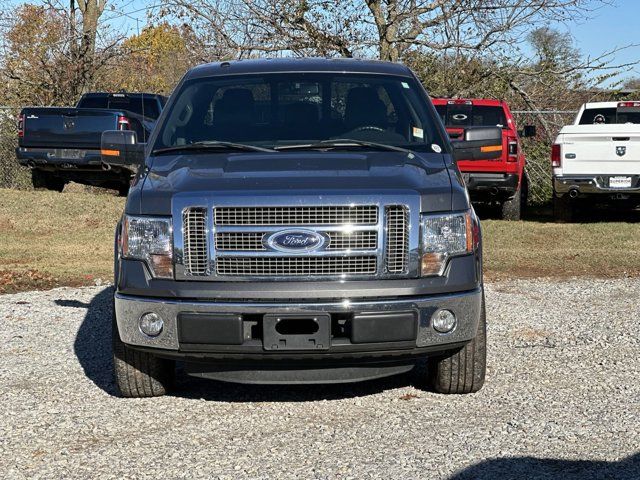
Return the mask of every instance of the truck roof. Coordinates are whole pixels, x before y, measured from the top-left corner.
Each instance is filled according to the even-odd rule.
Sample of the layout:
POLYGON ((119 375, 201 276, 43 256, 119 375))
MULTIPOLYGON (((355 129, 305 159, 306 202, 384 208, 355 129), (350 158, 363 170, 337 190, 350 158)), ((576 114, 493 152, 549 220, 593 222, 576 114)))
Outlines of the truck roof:
POLYGON ((200 65, 193 68, 186 74, 185 79, 236 74, 243 74, 289 72, 312 72, 316 73, 327 72, 360 73, 385 74, 400 76, 413 77, 412 73, 409 68, 401 64, 375 60, 364 60, 349 58, 275 58, 273 59, 254 59, 217 62, 200 65))
POLYGON ((158 97, 163 97, 164 95, 159 94, 155 93, 141 92, 89 92, 82 95, 82 97, 87 98, 93 97, 93 98, 116 97, 135 97, 139 96, 158 97))
POLYGON ((632 100, 627 100, 623 101, 617 101, 595 102, 588 102, 583 105, 584 110, 585 109, 609 108, 617 108, 620 103, 629 102, 635 102, 632 100))
POLYGON ((455 98, 437 97, 431 99, 435 105, 442 105, 447 103, 450 101, 456 101, 465 102, 470 101, 473 105, 484 106, 501 106, 505 104, 502 100, 487 98, 455 98))

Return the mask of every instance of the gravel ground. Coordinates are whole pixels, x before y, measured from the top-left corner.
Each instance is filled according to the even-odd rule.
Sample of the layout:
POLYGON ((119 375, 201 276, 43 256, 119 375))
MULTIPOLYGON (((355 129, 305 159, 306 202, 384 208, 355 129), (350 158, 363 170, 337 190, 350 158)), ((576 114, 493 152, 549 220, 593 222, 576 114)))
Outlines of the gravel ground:
POLYGON ((489 325, 489 366, 487 383, 481 393, 464 396, 441 396, 412 388, 410 375, 385 380, 343 386, 271 387, 233 385, 179 376, 180 390, 172 397, 129 400, 116 398, 110 375, 109 318, 111 289, 103 287, 57 290, 0 296, 0 478, 311 478, 548 479, 640 479, 640 360, 639 317, 640 279, 515 282, 490 284, 486 290, 489 325))

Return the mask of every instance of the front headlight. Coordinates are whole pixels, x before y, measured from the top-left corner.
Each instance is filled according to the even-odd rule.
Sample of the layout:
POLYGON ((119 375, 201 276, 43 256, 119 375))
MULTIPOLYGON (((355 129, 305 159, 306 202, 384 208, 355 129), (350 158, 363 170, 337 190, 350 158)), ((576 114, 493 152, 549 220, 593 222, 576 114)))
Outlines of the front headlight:
POLYGON ((173 278, 172 247, 172 226, 170 218, 156 217, 134 216, 125 215, 123 223, 122 240, 122 258, 141 260, 146 262, 153 276, 159 278, 173 278))
POLYGON ((467 254, 473 252, 477 242, 477 233, 471 210, 466 212, 440 215, 421 215, 421 276, 443 275, 448 259, 455 256, 467 254))

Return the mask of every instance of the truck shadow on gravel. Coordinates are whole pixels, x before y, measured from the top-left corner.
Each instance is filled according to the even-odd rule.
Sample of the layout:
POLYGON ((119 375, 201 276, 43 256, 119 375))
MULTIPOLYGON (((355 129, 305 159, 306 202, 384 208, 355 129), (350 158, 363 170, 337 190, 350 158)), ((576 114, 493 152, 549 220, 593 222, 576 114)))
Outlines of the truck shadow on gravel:
POLYGON ((506 480, 517 479, 538 480, 552 480, 556 479, 569 480, 627 480, 640 478, 640 452, 617 462, 596 461, 582 460, 575 461, 556 459, 542 459, 530 457, 499 458, 484 461, 465 469, 451 477, 447 480, 492 480, 499 479, 506 480))
POLYGON ((235 403, 240 402, 258 403, 263 402, 306 402, 328 400, 341 400, 368 396, 378 394, 388 390, 404 387, 411 384, 411 379, 409 375, 401 375, 356 383, 334 384, 298 385, 259 385, 230 383, 198 378, 182 374, 178 368, 178 382, 176 391, 170 392, 172 396, 188 399, 235 403))
MULTIPOLYGON (((414 378, 409 374, 352 384, 320 385, 247 385, 221 382, 193 377, 184 374, 179 364, 176 389, 170 394, 181 398, 225 402, 300 402, 364 397, 388 390, 410 385, 414 378)), ((113 287, 102 289, 89 303, 65 299, 58 299, 54 302, 60 306, 86 309, 85 316, 78 330, 74 344, 74 352, 87 377, 99 388, 112 396, 118 396, 112 376, 111 328, 113 287)))
POLYGON ((55 300, 56 305, 70 307, 86 309, 85 316, 78 330, 74 344, 74 352, 87 377, 98 387, 113 397, 117 394, 112 375, 111 325, 113 288, 109 287, 99 292, 89 303, 73 300, 59 299, 55 300))

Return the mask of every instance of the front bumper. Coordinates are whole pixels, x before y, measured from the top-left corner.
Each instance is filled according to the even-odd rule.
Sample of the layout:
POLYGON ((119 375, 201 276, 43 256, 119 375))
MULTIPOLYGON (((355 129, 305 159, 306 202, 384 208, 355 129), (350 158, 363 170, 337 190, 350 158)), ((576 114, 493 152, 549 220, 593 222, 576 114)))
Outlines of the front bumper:
MULTIPOLYGON (((302 300, 271 302, 259 302, 187 301, 146 297, 137 297, 115 293, 115 314, 120 338, 126 344, 144 349, 153 349, 154 353, 196 358, 250 360, 317 359, 328 359, 391 355, 417 355, 446 350, 462 345, 475 338, 482 307, 482 287, 466 292, 395 299, 350 301, 346 300, 307 303, 302 300), (303 316, 326 313, 331 316, 331 340, 327 348, 322 350, 299 349, 295 350, 276 350, 266 349, 262 339, 262 320, 269 314, 303 316), (183 341, 181 325, 183 318, 200 314, 205 322, 215 322, 220 319, 220 338, 227 338, 223 342, 187 343, 183 341), (149 312, 158 313, 164 320, 163 332, 157 337, 151 338, 141 332, 138 325, 139 316, 149 312), (447 334, 440 334, 433 328, 431 318, 438 309, 450 309, 457 317, 456 329, 447 334), (241 340, 229 342, 227 332, 223 326, 230 316, 242 318, 241 340), (393 319, 411 314, 415 322, 411 337, 396 338, 398 326, 393 319), (355 338, 347 323, 357 317, 360 321, 360 339, 355 338), (375 317, 379 318, 371 327, 377 341, 368 341, 366 318, 375 317), (337 324, 343 322, 338 334, 337 324)), ((216 324, 201 324, 204 331, 216 338, 216 324)))
POLYGON ((553 182, 554 192, 558 197, 573 191, 580 195, 586 195, 603 194, 607 195, 628 194, 640 194, 640 175, 573 175, 567 176, 553 175, 553 182), (618 177, 620 176, 627 176, 631 177, 631 188, 609 188, 609 182, 610 177, 618 177))
POLYGON ((519 177, 517 174, 497 173, 469 173, 463 172, 462 174, 472 199, 484 199, 492 197, 497 197, 508 198, 513 196, 517 191, 519 183, 519 177))

